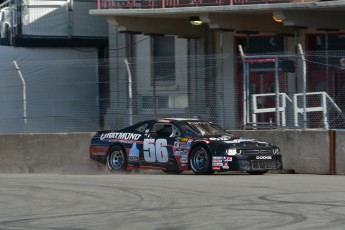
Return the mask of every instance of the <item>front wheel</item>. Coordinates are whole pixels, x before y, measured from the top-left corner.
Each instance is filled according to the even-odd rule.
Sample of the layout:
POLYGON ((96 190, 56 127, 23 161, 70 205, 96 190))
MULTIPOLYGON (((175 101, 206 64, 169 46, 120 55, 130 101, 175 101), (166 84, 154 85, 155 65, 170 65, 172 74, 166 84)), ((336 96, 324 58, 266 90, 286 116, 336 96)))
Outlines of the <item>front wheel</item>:
POLYGON ((107 164, 106 164, 109 171, 114 172, 126 171, 127 167, 127 157, 125 152, 122 147, 118 146, 113 146, 109 151, 107 157, 107 164))
POLYGON ((190 165, 192 169, 195 174, 206 175, 212 174, 213 173, 212 168, 212 163, 211 156, 208 149, 206 147, 202 146, 198 146, 192 150, 190 157, 190 165))

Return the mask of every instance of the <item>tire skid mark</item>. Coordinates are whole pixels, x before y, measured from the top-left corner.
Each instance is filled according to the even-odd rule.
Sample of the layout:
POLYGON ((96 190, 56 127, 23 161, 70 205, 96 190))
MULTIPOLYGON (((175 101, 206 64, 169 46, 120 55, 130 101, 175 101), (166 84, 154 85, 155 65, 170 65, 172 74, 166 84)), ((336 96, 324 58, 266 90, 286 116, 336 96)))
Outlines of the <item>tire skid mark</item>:
MULTIPOLYGON (((315 201, 309 201, 311 202, 303 201, 294 201, 282 200, 274 199, 271 197, 278 196, 282 196, 282 195, 286 197, 288 195, 295 195, 306 194, 310 196, 313 196, 310 194, 315 193, 326 193, 328 196, 330 193, 329 191, 325 192, 311 192, 305 193, 307 192, 291 193, 282 193, 278 194, 270 195, 259 196, 258 199, 265 201, 280 203, 291 204, 295 204, 312 205, 319 206, 338 207, 344 207, 345 203, 345 201, 344 200, 324 201, 318 200, 317 202, 315 201)), ((344 191, 340 191, 342 192, 336 192, 339 193, 344 193, 344 191)), ((332 193, 335 193, 334 190, 332 193)))
MULTIPOLYGON (((132 177, 97 179, 99 177, 80 177, 60 178, 56 181, 50 180, 49 177, 42 180, 26 181, 22 179, 1 183, 0 195, 5 194, 5 200, 12 195, 16 198, 16 193, 20 195, 21 200, 25 194, 36 199, 42 198, 39 209, 15 216, 16 208, 10 210, 10 215, 6 215, 5 210, 0 212, 0 229, 104 229, 127 229, 154 230, 227 229, 305 229, 301 226, 313 226, 312 229, 321 229, 328 224, 339 229, 345 220, 344 213, 345 200, 340 199, 345 192, 320 189, 324 191, 298 192, 300 187, 296 187, 296 192, 284 192, 285 187, 279 188, 260 186, 250 186, 240 180, 239 184, 243 192, 228 181, 226 176, 222 181, 214 180, 214 177, 190 177, 191 183, 184 181, 176 183, 177 177, 166 176, 162 177, 136 178, 132 177), (320 213, 328 213, 323 219, 325 223, 320 222, 314 223, 320 213), (320 200, 313 198, 313 194, 319 194, 320 200)), ((10 204, 8 199, 6 205, 10 204)))

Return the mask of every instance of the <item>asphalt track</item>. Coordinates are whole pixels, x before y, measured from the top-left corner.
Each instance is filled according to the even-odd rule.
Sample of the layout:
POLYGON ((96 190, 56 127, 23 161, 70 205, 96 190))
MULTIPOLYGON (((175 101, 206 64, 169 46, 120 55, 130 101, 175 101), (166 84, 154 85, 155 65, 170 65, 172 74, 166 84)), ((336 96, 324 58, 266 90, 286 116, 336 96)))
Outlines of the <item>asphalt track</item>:
POLYGON ((4 174, 0 175, 0 229, 29 229, 60 230, 64 229, 81 230, 91 229, 168 230, 210 229, 214 230, 231 229, 333 229, 345 229, 345 176, 277 174, 267 174, 263 176, 236 175, 230 174, 218 174, 210 176, 200 176, 188 174, 176 175, 166 175, 162 173, 131 173, 112 175, 50 175, 24 174, 20 175, 4 174))

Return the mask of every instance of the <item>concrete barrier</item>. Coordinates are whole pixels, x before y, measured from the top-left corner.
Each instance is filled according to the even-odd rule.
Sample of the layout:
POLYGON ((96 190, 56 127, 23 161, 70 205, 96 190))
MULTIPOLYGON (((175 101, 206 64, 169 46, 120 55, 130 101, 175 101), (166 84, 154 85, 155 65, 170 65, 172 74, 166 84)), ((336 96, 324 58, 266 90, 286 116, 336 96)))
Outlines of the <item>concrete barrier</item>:
POLYGON ((106 170, 90 162, 88 151, 89 144, 93 133, 62 133, 60 134, 27 134, 5 135, 0 135, 0 173, 56 173, 87 174, 104 173, 106 170))
POLYGON ((234 134, 244 137, 270 142, 275 144, 280 148, 283 159, 283 165, 284 169, 294 171, 297 173, 324 174, 329 174, 329 167, 330 163, 329 158, 329 148, 330 144, 329 137, 329 131, 297 130, 250 130, 246 131, 233 131, 234 134))
MULTIPOLYGON (((79 174, 98 174, 108 173, 106 169, 93 163, 89 160, 88 149, 93 133, 63 133, 61 134, 32 134, 0 135, 0 173, 56 173, 79 174)), ((298 173, 317 174, 330 174, 330 142, 329 131, 317 130, 249 130, 245 131, 241 130, 236 130, 232 132, 236 135, 248 138, 253 138, 274 143, 280 147, 283 158, 284 169, 298 173)), ((336 174, 345 175, 345 131, 336 131, 335 146, 335 160, 336 174)))
POLYGON ((345 175, 345 131, 336 131, 336 141, 335 145, 336 153, 335 157, 336 165, 336 174, 339 175, 345 175))

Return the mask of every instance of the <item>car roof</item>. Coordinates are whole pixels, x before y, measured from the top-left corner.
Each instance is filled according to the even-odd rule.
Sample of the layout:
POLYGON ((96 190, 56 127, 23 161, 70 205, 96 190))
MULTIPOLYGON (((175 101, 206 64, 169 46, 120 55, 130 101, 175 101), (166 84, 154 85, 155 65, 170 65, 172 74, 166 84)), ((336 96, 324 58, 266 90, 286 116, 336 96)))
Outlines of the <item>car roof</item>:
POLYGON ((201 119, 191 118, 165 118, 163 119, 158 119, 161 120, 167 120, 182 121, 188 121, 195 120, 193 121, 198 121, 201 119))

